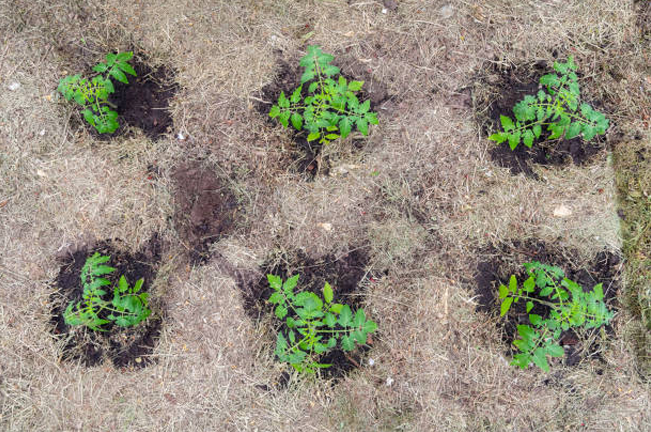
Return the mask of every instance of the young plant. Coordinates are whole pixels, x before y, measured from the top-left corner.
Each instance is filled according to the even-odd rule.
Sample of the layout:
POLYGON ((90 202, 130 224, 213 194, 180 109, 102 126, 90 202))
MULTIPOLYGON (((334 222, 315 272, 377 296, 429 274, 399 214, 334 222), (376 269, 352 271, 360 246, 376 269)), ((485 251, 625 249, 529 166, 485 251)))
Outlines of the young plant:
POLYGON ((300 275, 292 276, 283 283, 280 277, 273 275, 267 275, 269 283, 274 292, 268 300, 275 305, 275 316, 285 324, 278 332, 275 353, 280 361, 289 363, 298 372, 313 373, 320 368, 328 368, 332 364, 322 364, 317 361, 318 357, 334 348, 339 344, 344 351, 352 351, 357 344, 366 344, 368 334, 377 330, 377 323, 367 319, 363 308, 353 312, 348 304, 333 303, 334 294, 331 286, 326 282, 323 291, 323 301, 317 294, 310 292, 293 293, 300 275))
POLYGON ((532 147, 534 140, 540 138, 544 126, 551 134, 546 138, 549 140, 559 138, 564 134, 564 139, 572 139, 582 134, 584 140, 588 141, 598 134, 604 134, 609 125, 609 120, 601 113, 595 110, 588 103, 580 103, 580 91, 578 83, 578 78, 575 72, 577 68, 571 55, 566 63, 555 61, 553 67, 556 72, 542 76, 539 83, 545 87, 539 91, 536 96, 527 95, 513 107, 515 121, 510 117, 501 115, 500 120, 503 131, 491 135, 488 139, 500 143, 508 141, 511 151, 515 149, 521 141, 528 147, 532 147))
POLYGON ((145 279, 139 279, 134 286, 130 287, 125 277, 121 276, 118 283, 113 289, 113 296, 111 301, 106 299, 107 292, 102 288, 111 284, 109 280, 102 277, 115 271, 117 269, 103 264, 109 261, 110 257, 101 255, 97 252, 87 259, 81 271, 81 280, 83 287, 82 301, 75 303, 71 301, 64 313, 65 323, 71 326, 83 325, 95 331, 107 331, 100 326, 113 322, 117 325, 123 327, 135 326, 146 319, 152 313, 148 306, 148 293, 139 293, 145 279))
POLYGON ((502 284, 499 288, 499 297, 501 301, 501 316, 506 315, 514 302, 524 301, 530 324, 518 325, 517 330, 520 338, 512 342, 520 352, 515 354, 511 364, 525 369, 532 362, 545 371, 549 371, 547 356, 561 357, 565 354, 558 342, 562 332, 574 328, 590 329, 599 327, 610 322, 614 315, 605 305, 602 284, 598 284, 589 291, 584 291, 582 287, 575 282, 565 277, 562 269, 537 262, 523 264, 530 276, 519 287, 515 274, 511 276, 508 286, 502 284), (549 315, 545 317, 531 312, 536 303, 549 308, 549 315))
POLYGON ((288 127, 289 123, 298 131, 305 129, 309 131, 307 141, 317 140, 321 145, 340 138, 346 138, 355 126, 364 136, 368 135, 368 124, 378 124, 377 113, 370 111, 370 103, 369 99, 361 103, 355 94, 363 87, 363 81, 349 81, 339 74, 341 69, 329 63, 335 58, 331 55, 323 52, 319 46, 313 45, 308 47, 307 53, 300 61, 300 65, 305 69, 301 79, 301 85, 293 91, 288 98, 282 91, 276 105, 275 103, 269 112, 270 118, 276 118, 284 127, 288 127), (303 97, 303 85, 307 85, 307 96, 303 97), (336 75, 340 76, 335 80, 336 75))
POLYGON ((100 63, 93 67, 93 71, 99 74, 90 79, 82 78, 81 74, 67 76, 60 80, 57 90, 69 101, 73 99, 84 109, 80 112, 86 121, 100 133, 113 133, 119 126, 117 112, 110 108, 117 108, 108 99, 109 94, 114 93, 115 89, 111 77, 123 83, 128 84, 127 74, 137 76, 136 72, 128 62, 133 56, 133 52, 124 52, 119 54, 107 53, 106 58, 106 63, 100 63))

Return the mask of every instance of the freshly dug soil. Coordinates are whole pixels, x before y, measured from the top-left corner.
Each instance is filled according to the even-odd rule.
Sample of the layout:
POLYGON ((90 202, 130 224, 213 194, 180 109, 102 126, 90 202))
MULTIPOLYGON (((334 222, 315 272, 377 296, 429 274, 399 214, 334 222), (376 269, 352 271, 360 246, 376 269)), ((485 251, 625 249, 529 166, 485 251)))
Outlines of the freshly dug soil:
MULTIPOLYGON (((475 105, 476 117, 486 138, 501 129, 500 115, 506 115, 513 118, 513 107, 527 95, 535 95, 540 88, 539 80, 542 75, 553 72, 552 68, 547 66, 545 62, 504 66, 497 63, 491 63, 485 67, 483 76, 479 78, 473 91, 473 101, 475 105)), ((531 164, 561 166, 571 162, 579 166, 587 163, 607 146, 604 136, 597 136, 587 143, 580 136, 569 140, 564 139, 549 141, 543 139, 550 134, 544 129, 540 139, 535 140, 531 149, 521 143, 512 151, 507 143, 495 144, 490 150, 491 160, 500 166, 508 168, 514 174, 524 173, 529 176, 535 177, 531 164)), ((590 104, 596 109, 598 104, 590 104)))
POLYGON ((178 89, 178 85, 174 81, 174 72, 163 65, 154 70, 146 63, 134 55, 133 66, 137 73, 137 77, 128 75, 129 84, 115 82, 115 92, 110 97, 110 101, 117 106, 121 126, 117 133, 124 129, 124 124, 140 128, 150 139, 156 139, 164 134, 173 130, 173 122, 169 109, 170 102, 178 89))
MULTIPOLYGON (((296 274, 300 274, 297 291, 311 291, 321 296, 323 287, 326 282, 330 283, 334 292, 334 302, 349 304, 354 311, 361 307, 363 303, 363 294, 360 288, 360 283, 369 275, 366 269, 369 261, 366 253, 360 249, 356 249, 343 256, 328 255, 318 260, 311 258, 299 251, 294 259, 288 260, 283 259, 271 261, 261 267, 262 272, 258 280, 248 284, 240 284, 246 313, 254 320, 260 320, 264 314, 273 314, 273 307, 266 301, 274 291, 269 287, 266 274, 278 275, 284 280, 296 274)), ((339 379, 360 365, 362 356, 368 347, 358 346, 353 352, 345 352, 338 348, 331 350, 320 358, 319 362, 333 364, 330 368, 321 370, 321 376, 325 378, 339 379)), ((287 382, 287 378, 276 380, 281 384, 287 382)), ((275 338, 269 342, 275 344, 275 338)))
POLYGON ((215 172, 197 162, 192 162, 175 167, 172 177, 176 184, 174 195, 175 208, 174 219, 177 231, 184 246, 188 249, 189 259, 193 264, 204 263, 210 258, 210 245, 232 232, 238 209, 236 200, 222 179, 217 176, 215 172))
MULTIPOLYGON (((514 242, 511 247, 500 249, 491 247, 481 251, 474 281, 475 294, 478 303, 477 310, 499 316, 500 310, 500 302, 498 296, 498 288, 500 284, 507 284, 511 275, 516 275, 519 285, 529 277, 522 264, 535 261, 562 268, 566 277, 576 282, 589 292, 597 283, 602 283, 606 302, 611 308, 615 303, 616 295, 619 290, 621 266, 619 257, 609 252, 601 252, 594 257, 587 266, 578 268, 570 259, 576 255, 575 251, 557 249, 541 242, 514 242)), ((514 339, 518 338, 516 325, 529 324, 525 301, 513 304, 508 314, 502 319, 500 325, 503 329, 504 342, 510 347, 514 339)), ((565 365, 577 365, 584 356, 583 352, 594 352, 597 347, 584 347, 576 334, 572 329, 561 334, 561 344, 566 346, 565 365)), ((532 312, 545 317, 549 314, 549 307, 536 303, 532 312)), ((508 351, 511 356, 515 351, 508 351)))
POLYGON ((80 280, 81 270, 87 258, 97 252, 111 257, 107 264, 118 269, 105 277, 111 281, 107 295, 109 297, 122 274, 132 286, 138 279, 145 279, 141 291, 150 292, 161 254, 161 247, 158 239, 155 235, 142 250, 134 254, 124 251, 122 242, 118 240, 103 241, 92 247, 83 247, 61 260, 59 273, 53 285, 57 290, 51 296, 53 306, 51 313, 52 334, 58 339, 66 340, 61 359, 78 361, 87 366, 93 366, 109 359, 116 366, 122 368, 138 368, 151 364, 154 360, 150 357, 160 334, 162 321, 160 307, 150 295, 149 307, 153 312, 145 321, 133 327, 123 328, 110 323, 102 326, 107 332, 93 331, 82 326, 69 326, 65 323, 63 314, 69 303, 82 301, 83 287, 80 280))

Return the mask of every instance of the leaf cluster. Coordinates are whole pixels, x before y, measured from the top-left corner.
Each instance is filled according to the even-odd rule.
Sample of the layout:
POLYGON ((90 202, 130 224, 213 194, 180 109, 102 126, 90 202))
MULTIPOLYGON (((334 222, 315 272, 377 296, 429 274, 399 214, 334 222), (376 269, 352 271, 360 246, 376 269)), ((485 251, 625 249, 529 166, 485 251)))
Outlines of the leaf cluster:
POLYGON ((499 285, 499 296, 501 302, 500 313, 502 317, 507 314, 513 304, 521 300, 526 302, 526 311, 531 325, 518 325, 517 330, 520 338, 512 342, 520 352, 514 355, 512 363, 524 369, 532 362, 545 371, 549 371, 547 356, 560 357, 564 356, 564 349, 557 343, 563 331, 579 328, 587 329, 599 327, 610 322, 614 315, 605 305, 602 284, 597 284, 592 290, 586 291, 577 283, 565 277, 562 269, 537 262, 523 264, 530 276, 519 286, 515 275, 511 276, 508 285, 499 285), (549 314, 545 317, 531 312, 536 303, 549 307, 549 314))
POLYGON ((108 101, 109 94, 114 93, 115 89, 111 78, 123 83, 128 84, 127 74, 137 76, 136 72, 128 62, 133 56, 133 52, 125 52, 117 54, 111 53, 106 54, 106 63, 102 62, 93 67, 93 71, 99 74, 89 79, 83 77, 79 74, 67 76, 60 80, 57 90, 69 101, 73 100, 83 108, 81 113, 85 120, 100 133, 113 133, 119 126, 117 112, 112 109, 113 105, 108 101))
POLYGON ((109 280, 103 277, 112 273, 117 269, 104 264, 111 258, 97 252, 88 258, 82 268, 80 277, 83 287, 82 301, 75 303, 71 301, 64 313, 65 323, 71 326, 83 325, 95 331, 107 331, 100 326, 113 322, 120 327, 127 327, 134 326, 145 320, 152 313, 148 306, 148 293, 140 293, 144 279, 139 279, 134 286, 130 287, 125 277, 121 276, 118 283, 113 289, 113 296, 111 301, 105 299, 108 293, 103 288, 112 284, 109 280))
POLYGON ((323 299, 313 292, 294 292, 300 275, 292 276, 283 283, 281 278, 271 274, 266 277, 274 292, 267 301, 275 305, 274 315, 284 323, 277 336, 275 354, 282 362, 286 362, 299 372, 313 373, 320 368, 328 368, 332 364, 324 364, 316 362, 319 356, 340 345, 344 351, 352 351, 357 344, 366 344, 368 334, 377 330, 377 325, 373 320, 368 320, 363 309, 359 309, 355 312, 347 305, 333 302, 334 294, 331 286, 326 282, 322 291, 323 299))
POLYGON ((363 81, 349 81, 340 75, 340 69, 329 63, 335 58, 330 54, 324 53, 319 46, 313 45, 308 47, 307 53, 300 61, 300 66, 304 68, 301 80, 301 85, 293 91, 288 98, 282 91, 277 102, 273 105, 269 113, 270 118, 276 118, 284 127, 288 127, 290 122, 297 131, 305 129, 309 132, 306 140, 311 141, 317 140, 321 144, 327 143, 338 138, 346 138, 355 126, 364 136, 368 135, 369 124, 378 124, 377 113, 370 111, 370 100, 360 102, 355 94, 362 89, 363 81), (304 86, 307 86, 307 97, 303 97, 304 86))
POLYGON ((500 120, 503 131, 491 135, 488 139, 499 143, 507 142, 513 151, 522 141, 527 147, 532 148, 534 140, 540 138, 544 126, 549 133, 548 140, 559 138, 564 135, 564 139, 572 139, 582 134, 584 140, 588 141, 598 134, 604 134, 609 125, 609 120, 601 113, 595 110, 588 103, 580 103, 580 91, 578 83, 578 77, 575 72, 577 68, 571 55, 566 63, 554 62, 555 73, 545 75, 540 78, 540 84, 545 88, 538 91, 537 95, 527 95, 513 107, 514 119, 508 116, 501 115, 500 120))

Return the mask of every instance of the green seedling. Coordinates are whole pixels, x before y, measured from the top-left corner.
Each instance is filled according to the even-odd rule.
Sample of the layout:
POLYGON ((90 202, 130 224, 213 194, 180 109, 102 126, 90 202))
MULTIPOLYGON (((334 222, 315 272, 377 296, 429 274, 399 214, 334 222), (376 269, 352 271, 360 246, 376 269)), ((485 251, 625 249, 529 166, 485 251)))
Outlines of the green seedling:
POLYGON ((67 76, 60 80, 57 90, 69 101, 73 100, 83 108, 81 113, 85 120, 100 133, 112 133, 119 128, 117 112, 113 110, 115 106, 107 99, 115 90, 111 78, 123 83, 128 84, 127 74, 137 76, 136 72, 128 62, 133 56, 133 52, 124 52, 119 54, 107 53, 106 58, 106 63, 99 63, 92 69, 99 74, 91 78, 82 78, 81 74, 67 76))
POLYGON ((124 327, 134 326, 145 320, 152 313, 148 306, 148 293, 139 293, 145 280, 140 278, 131 288, 125 277, 121 276, 118 283, 112 290, 113 298, 109 301, 106 297, 108 293, 103 288, 112 283, 108 280, 102 277, 114 272, 115 268, 105 265, 111 257, 101 255, 97 252, 87 259, 81 271, 81 280, 83 287, 82 301, 75 303, 71 301, 64 313, 65 323, 71 326, 83 325, 95 331, 107 331, 101 326, 111 323, 124 327))
POLYGON ((596 328, 609 323, 614 315, 605 305, 602 284, 598 284, 589 291, 584 291, 582 287, 575 282, 565 277, 562 269, 537 262, 524 264, 529 276, 520 287, 514 274, 507 285, 499 285, 499 298, 501 302, 501 316, 506 315, 513 304, 522 301, 526 302, 526 312, 531 325, 524 324, 516 326, 520 339, 514 340, 513 344, 520 352, 515 354, 511 364, 526 368, 532 363, 548 373, 550 369, 547 357, 562 357, 565 351, 558 343, 562 332, 571 329, 587 329, 596 328), (547 318, 531 312, 536 303, 547 307, 549 311, 547 318))
POLYGON ((513 109, 515 120, 510 117, 501 115, 500 120, 503 131, 491 135, 488 139, 500 144, 507 141, 512 151, 521 143, 531 148, 535 139, 539 139, 544 127, 551 133, 546 140, 557 139, 564 135, 564 139, 572 139, 582 134, 584 140, 589 141, 599 134, 604 134, 609 126, 609 120, 601 113, 595 110, 588 103, 580 103, 580 91, 578 83, 578 77, 575 72, 577 68, 571 55, 566 63, 554 62, 553 68, 557 72, 545 75, 540 78, 540 84, 545 87, 538 91, 537 95, 526 95, 523 100, 517 103, 513 109))
POLYGON ((269 113, 271 118, 276 118, 284 127, 288 127, 289 123, 298 131, 305 129, 309 132, 306 140, 311 141, 317 140, 321 145, 340 138, 346 138, 355 126, 364 136, 368 135, 369 124, 378 124, 377 113, 370 111, 370 100, 360 102, 355 94, 362 89, 363 81, 349 81, 340 75, 340 69, 330 63, 334 58, 331 54, 323 53, 319 46, 313 45, 308 47, 307 53, 300 61, 300 66, 305 68, 301 78, 301 85, 293 91, 288 98, 282 91, 277 102, 273 105, 269 113), (307 85, 307 96, 303 96, 303 87, 307 85))
POLYGON ((332 287, 326 282, 322 290, 323 301, 317 294, 305 291, 294 293, 300 275, 292 276, 283 283, 280 277, 273 275, 267 275, 269 283, 274 292, 267 301, 275 305, 274 315, 284 323, 277 335, 275 354, 283 362, 287 362, 296 370, 302 373, 315 373, 317 369, 328 368, 331 364, 318 363, 318 357, 339 345, 345 351, 352 351, 356 344, 366 344, 367 336, 378 328, 374 321, 368 320, 363 309, 359 309, 355 312, 347 305, 333 302, 334 295, 332 287))

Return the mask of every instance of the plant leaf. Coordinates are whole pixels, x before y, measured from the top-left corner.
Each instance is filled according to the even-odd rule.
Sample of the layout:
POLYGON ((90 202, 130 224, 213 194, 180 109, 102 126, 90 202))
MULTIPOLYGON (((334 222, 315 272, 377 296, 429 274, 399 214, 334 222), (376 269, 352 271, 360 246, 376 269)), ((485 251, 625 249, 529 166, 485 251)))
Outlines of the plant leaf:
POLYGON ((333 299, 334 295, 332 288, 329 283, 326 282, 323 289, 323 293, 324 299, 327 303, 331 303, 333 299))
POLYGON ((500 316, 504 316, 509 310, 513 301, 513 297, 509 297, 504 299, 500 307, 500 316))

